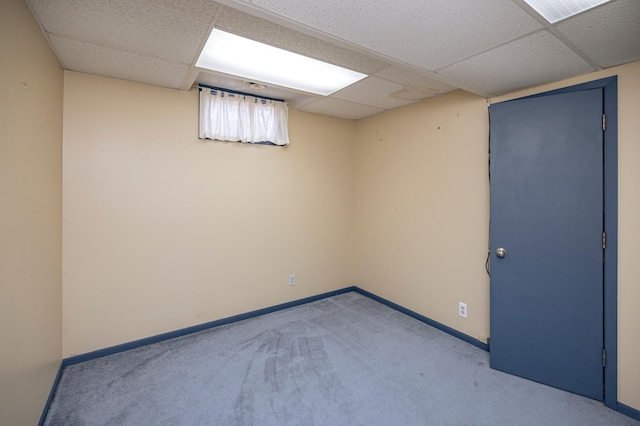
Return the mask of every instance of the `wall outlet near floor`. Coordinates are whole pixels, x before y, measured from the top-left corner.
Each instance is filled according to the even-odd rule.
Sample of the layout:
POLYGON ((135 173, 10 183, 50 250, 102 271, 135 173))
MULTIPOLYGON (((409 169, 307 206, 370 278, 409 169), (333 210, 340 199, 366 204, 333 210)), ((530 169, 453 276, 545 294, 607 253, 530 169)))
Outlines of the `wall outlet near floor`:
POLYGON ((295 284, 295 274, 290 274, 289 276, 288 285, 290 286, 294 286, 295 284))
POLYGON ((458 312, 459 316, 464 317, 462 318, 467 318, 467 304, 462 302, 459 302, 458 308, 458 312))

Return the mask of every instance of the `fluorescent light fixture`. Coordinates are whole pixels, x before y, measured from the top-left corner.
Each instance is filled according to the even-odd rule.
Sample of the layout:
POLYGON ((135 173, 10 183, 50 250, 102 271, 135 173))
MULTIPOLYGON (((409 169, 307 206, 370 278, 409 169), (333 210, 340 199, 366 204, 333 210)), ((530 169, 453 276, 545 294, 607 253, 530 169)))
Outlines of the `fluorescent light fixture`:
POLYGON ((551 23, 553 23, 575 15, 607 2, 611 0, 525 0, 529 5, 551 23))
POLYGON ((244 78, 250 80, 286 87, 320 95, 329 95, 366 77, 367 75, 303 56, 225 32, 214 28, 195 66, 244 78))

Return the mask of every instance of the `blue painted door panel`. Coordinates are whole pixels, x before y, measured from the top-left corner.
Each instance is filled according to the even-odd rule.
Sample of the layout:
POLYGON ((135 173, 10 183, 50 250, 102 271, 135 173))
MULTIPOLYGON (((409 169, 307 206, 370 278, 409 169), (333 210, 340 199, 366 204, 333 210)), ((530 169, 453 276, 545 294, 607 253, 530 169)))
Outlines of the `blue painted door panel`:
POLYGON ((603 221, 603 175, 602 88, 577 92, 522 99, 491 105, 491 286, 490 295, 491 367, 500 370, 599 400, 603 399, 602 351, 603 347, 603 256, 602 243, 603 221), (505 258, 498 258, 495 252, 500 246, 508 250, 505 258))

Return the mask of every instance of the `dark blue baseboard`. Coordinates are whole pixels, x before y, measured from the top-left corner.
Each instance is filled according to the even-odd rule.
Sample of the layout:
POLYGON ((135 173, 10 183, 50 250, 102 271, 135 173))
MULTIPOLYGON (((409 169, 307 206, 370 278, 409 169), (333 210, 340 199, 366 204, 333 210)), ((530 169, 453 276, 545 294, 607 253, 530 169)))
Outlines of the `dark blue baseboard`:
POLYGON ((67 358, 63 361, 65 366, 72 365, 114 354, 138 348, 144 346, 202 331, 212 328, 237 322, 274 312, 298 306, 355 290, 354 286, 346 288, 281 304, 217 320, 149 337, 122 344, 67 358))
POLYGON ((445 325, 420 314, 410 310, 402 306, 355 286, 354 291, 368 297, 409 316, 460 339, 477 347, 486 351, 489 351, 489 345, 484 343, 477 339, 465 334, 445 325))
POLYGON ((618 402, 618 404, 617 411, 635 420, 640 421, 640 410, 633 408, 622 403, 618 402))
POLYGON ((62 362, 61 369, 67 366, 76 364, 107 356, 175 338, 248 319, 309 303, 341 294, 354 291, 436 328, 484 350, 489 351, 489 345, 447 326, 367 291, 355 286, 337 290, 253 311, 189 327, 117 345, 87 353, 66 358, 62 362))
MULTIPOLYGON (((490 346, 472 337, 381 297, 358 287, 353 286, 338 290, 285 303, 214 321, 126 343, 63 359, 53 384, 39 421, 38 425, 41 426, 45 420, 63 372, 65 367, 129 350, 183 336, 216 327, 256 317, 262 315, 298 306, 348 292, 354 291, 449 334, 486 351, 490 350, 490 346)), ((617 403, 617 411, 635 420, 640 420, 640 411, 621 403, 617 403)))
POLYGON ((62 375, 63 370, 65 366, 64 359, 60 364, 58 370, 47 399, 44 406, 41 416, 38 422, 38 426, 42 426, 48 412, 56 391, 62 375))

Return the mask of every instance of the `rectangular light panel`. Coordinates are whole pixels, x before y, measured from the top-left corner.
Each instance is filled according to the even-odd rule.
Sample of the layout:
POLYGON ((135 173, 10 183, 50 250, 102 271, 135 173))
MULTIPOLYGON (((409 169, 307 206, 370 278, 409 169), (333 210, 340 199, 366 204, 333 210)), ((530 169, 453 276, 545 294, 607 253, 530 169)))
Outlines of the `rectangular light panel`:
POLYGON ((580 13, 609 1, 610 0, 525 0, 529 5, 551 23, 554 23, 569 17, 580 13))
POLYGON ((255 81, 294 89, 325 96, 329 95, 366 77, 367 75, 293 53, 219 30, 214 28, 195 66, 244 78, 249 81, 255 81))

